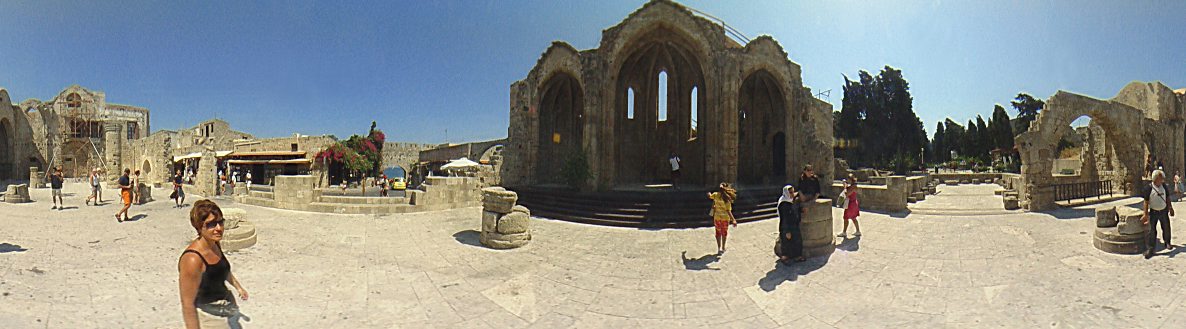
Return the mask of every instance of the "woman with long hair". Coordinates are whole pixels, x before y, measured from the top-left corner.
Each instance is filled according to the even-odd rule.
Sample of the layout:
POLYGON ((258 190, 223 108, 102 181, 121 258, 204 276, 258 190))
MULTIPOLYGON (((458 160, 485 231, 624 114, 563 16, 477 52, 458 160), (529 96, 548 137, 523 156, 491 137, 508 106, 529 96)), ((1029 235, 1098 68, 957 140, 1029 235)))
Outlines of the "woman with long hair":
POLYGON ((728 231, 728 227, 731 223, 736 228, 737 222, 732 213, 732 205, 736 198, 736 190, 731 187, 728 183, 721 183, 718 187, 718 192, 708 193, 708 197, 713 201, 712 210, 712 215, 714 224, 716 241, 718 248, 718 254, 723 254, 726 250, 726 242, 728 231))

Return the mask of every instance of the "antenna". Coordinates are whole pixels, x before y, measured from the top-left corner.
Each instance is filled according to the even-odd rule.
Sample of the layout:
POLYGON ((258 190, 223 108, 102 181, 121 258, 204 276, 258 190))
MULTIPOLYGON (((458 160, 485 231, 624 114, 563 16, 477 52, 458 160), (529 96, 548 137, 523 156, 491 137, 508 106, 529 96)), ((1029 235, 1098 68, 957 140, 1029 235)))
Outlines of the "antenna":
POLYGON ((832 90, 833 89, 829 89, 827 90, 821 91, 815 94, 815 97, 818 99, 823 100, 830 101, 830 94, 832 90))

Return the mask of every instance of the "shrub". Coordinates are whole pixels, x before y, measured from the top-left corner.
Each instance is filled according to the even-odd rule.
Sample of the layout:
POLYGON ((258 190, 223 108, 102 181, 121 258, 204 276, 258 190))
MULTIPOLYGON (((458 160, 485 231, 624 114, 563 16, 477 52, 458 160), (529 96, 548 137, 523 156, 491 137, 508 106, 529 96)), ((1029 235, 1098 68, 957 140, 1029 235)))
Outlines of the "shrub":
POLYGON ((591 169, 588 163, 587 157, 582 151, 576 151, 569 154, 566 158, 560 172, 561 177, 565 184, 573 188, 581 188, 593 177, 591 169))

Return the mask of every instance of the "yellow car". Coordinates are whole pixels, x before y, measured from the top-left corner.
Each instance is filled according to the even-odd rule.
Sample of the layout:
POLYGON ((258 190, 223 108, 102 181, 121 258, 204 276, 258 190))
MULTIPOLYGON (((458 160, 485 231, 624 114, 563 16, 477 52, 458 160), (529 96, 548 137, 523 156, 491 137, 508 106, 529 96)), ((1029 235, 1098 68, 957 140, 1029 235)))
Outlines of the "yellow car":
POLYGON ((391 185, 390 185, 392 190, 406 190, 406 183, 403 178, 398 177, 396 178, 392 178, 391 181, 391 185))

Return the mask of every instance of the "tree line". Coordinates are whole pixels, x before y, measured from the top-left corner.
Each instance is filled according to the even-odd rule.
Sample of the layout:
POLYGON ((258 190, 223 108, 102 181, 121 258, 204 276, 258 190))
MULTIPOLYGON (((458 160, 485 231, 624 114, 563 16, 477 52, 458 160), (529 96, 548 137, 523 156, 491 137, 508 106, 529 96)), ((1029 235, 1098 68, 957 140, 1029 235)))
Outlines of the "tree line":
POLYGON ((846 159, 851 167, 869 167, 893 170, 900 173, 921 167, 923 162, 935 164, 956 160, 987 165, 992 160, 991 153, 996 150, 1002 154, 1015 157, 1014 137, 1026 130, 1044 106, 1044 102, 1024 93, 1019 93, 1010 104, 1018 113, 1018 120, 1013 120, 1002 105, 995 105, 991 117, 986 122, 981 115, 963 125, 949 118, 936 124, 934 139, 929 138, 922 122, 914 112, 908 82, 900 70, 886 66, 875 76, 864 70, 858 72, 857 79, 853 80, 846 75, 841 110, 833 112, 833 126, 835 142, 834 156, 846 159))

